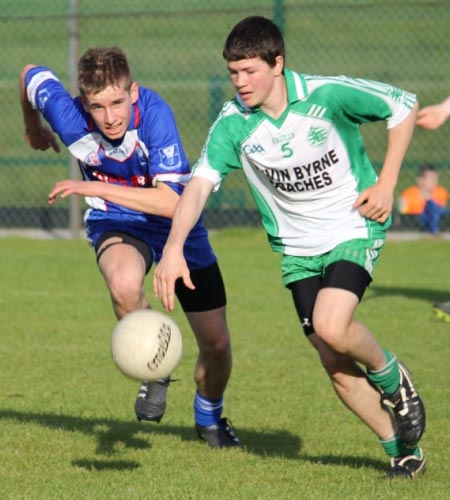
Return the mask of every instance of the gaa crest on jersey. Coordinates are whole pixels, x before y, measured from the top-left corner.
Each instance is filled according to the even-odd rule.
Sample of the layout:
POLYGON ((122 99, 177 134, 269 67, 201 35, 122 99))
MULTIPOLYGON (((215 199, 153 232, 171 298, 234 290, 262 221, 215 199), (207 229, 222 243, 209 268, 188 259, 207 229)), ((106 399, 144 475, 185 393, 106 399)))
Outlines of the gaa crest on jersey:
POLYGON ((86 157, 84 161, 84 162, 86 165, 95 167, 101 165, 101 162, 99 158, 97 153, 95 151, 91 151, 86 157))
POLYGON ((326 142, 327 138, 327 131, 322 127, 311 127, 309 130, 307 135, 307 139, 308 143, 315 147, 318 147, 322 145, 326 142))
POLYGON ((247 155, 255 154, 256 153, 264 153, 265 151, 263 147, 259 144, 245 144, 242 148, 243 153, 247 155))
POLYGON ((178 144, 176 143, 167 147, 159 149, 159 156, 160 158, 159 167, 165 170, 171 170, 180 166, 181 166, 181 158, 178 144))

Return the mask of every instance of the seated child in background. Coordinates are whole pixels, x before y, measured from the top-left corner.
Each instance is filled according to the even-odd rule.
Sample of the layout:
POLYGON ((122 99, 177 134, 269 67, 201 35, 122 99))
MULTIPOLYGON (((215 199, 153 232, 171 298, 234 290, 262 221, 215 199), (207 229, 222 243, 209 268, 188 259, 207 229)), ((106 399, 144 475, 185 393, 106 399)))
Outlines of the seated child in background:
POLYGON ((420 166, 416 181, 416 185, 409 187, 402 192, 399 199, 398 207, 401 214, 412 215, 418 216, 420 225, 427 231, 433 233, 439 233, 440 216, 447 212, 446 206, 449 198, 449 193, 444 187, 439 185, 439 174, 435 166, 430 164, 425 164, 420 166))

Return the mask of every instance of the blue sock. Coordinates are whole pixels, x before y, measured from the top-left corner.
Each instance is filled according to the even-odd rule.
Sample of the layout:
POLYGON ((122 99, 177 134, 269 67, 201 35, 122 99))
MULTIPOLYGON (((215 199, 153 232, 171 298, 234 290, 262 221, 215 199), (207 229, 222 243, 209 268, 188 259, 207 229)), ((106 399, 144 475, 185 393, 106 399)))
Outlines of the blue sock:
POLYGON ((194 403, 194 410, 195 424, 202 426, 210 426, 219 423, 222 413, 223 403, 224 399, 223 396, 219 399, 214 400, 201 396, 197 391, 196 393, 194 403))

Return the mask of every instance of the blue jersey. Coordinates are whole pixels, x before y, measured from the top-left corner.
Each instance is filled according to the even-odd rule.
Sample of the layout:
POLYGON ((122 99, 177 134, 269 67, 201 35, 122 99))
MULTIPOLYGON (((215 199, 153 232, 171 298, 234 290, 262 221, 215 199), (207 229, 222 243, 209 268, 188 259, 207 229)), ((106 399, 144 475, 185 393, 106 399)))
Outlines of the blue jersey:
MULTIPOLYGON (((171 108, 161 96, 149 89, 140 87, 138 100, 133 106, 132 116, 125 136, 115 142, 102 135, 89 114, 84 109, 79 97, 72 98, 51 70, 45 67, 36 67, 27 72, 26 79, 28 98, 32 106, 40 111, 51 127, 78 162, 83 180, 101 182, 152 189, 158 181, 168 183, 179 195, 190 175, 189 165, 179 135, 171 108)), ((85 197, 89 208, 85 216, 88 238, 93 245, 104 231, 121 229, 145 241, 152 249, 157 261, 170 231, 171 219, 137 211, 100 198, 85 197)), ((205 227, 200 220, 191 232, 185 247, 185 254, 191 269, 201 268, 215 262, 215 257, 209 244, 205 227)))

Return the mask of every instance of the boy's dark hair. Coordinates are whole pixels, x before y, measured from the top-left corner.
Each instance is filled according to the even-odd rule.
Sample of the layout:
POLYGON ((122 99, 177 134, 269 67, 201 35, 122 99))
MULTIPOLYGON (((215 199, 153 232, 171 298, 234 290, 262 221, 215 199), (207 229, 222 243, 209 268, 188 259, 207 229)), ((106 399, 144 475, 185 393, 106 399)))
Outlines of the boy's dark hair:
POLYGON ((80 59, 78 65, 78 87, 81 95, 84 97, 89 94, 96 94, 111 85, 115 86, 121 83, 125 79, 125 89, 130 90, 132 83, 132 78, 131 73, 126 56, 120 48, 116 47, 99 47, 88 49, 80 59))
POLYGON ((283 37, 278 27, 269 19, 259 16, 250 16, 242 20, 232 29, 227 38, 224 45, 223 54, 224 59, 229 62, 258 57, 267 62, 271 67, 275 66, 277 56, 281 56, 285 57, 285 49, 283 37))
POLYGON ((438 172, 437 167, 436 169, 435 165, 428 163, 424 163, 426 164, 421 164, 418 169, 418 176, 420 177, 424 175, 427 171, 436 172, 438 172))

